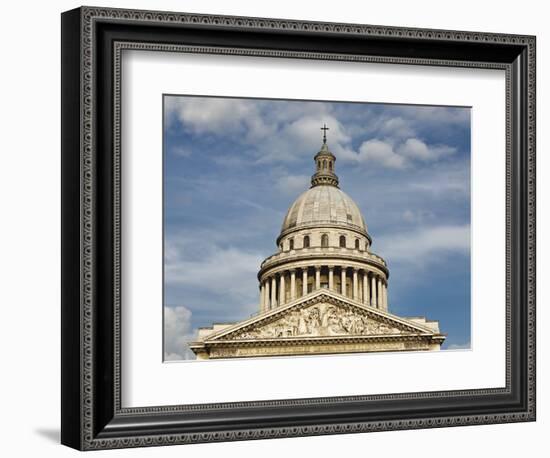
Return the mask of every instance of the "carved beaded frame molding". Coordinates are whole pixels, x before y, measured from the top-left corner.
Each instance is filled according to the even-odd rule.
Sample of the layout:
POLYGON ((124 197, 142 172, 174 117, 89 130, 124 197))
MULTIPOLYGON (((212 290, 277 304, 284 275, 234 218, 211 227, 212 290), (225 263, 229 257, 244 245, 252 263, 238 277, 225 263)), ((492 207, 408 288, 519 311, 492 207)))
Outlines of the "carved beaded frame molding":
POLYGON ((535 420, 535 37, 528 36, 346 24, 82 7, 62 14, 62 437, 63 444, 83 450, 375 431, 526 421, 535 420), (505 388, 249 402, 122 408, 120 400, 120 273, 120 121, 121 54, 126 49, 188 53, 201 53, 440 66, 503 69, 506 73, 506 382, 505 388))

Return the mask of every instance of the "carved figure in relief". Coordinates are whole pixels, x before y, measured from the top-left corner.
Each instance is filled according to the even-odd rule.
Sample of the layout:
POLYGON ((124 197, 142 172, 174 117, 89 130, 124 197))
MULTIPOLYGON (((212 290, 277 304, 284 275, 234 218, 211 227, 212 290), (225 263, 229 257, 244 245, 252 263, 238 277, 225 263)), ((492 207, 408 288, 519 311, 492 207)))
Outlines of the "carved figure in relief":
POLYGON ((349 308, 342 308, 329 304, 321 304, 309 308, 291 311, 289 315, 257 329, 252 329, 241 333, 237 338, 242 339, 269 338, 278 338, 306 336, 368 335, 392 334, 401 333, 398 329, 392 327, 385 323, 376 321, 349 308))
POLYGON ((319 329, 321 325, 321 320, 319 308, 313 306, 309 311, 307 318, 307 333, 311 335, 319 335, 319 329))

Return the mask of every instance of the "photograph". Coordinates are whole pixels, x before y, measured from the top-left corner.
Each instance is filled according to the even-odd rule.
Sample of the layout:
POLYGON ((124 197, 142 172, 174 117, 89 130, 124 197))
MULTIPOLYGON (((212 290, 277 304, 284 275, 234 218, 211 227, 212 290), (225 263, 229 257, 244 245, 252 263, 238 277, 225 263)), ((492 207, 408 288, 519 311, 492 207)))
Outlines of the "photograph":
POLYGON ((371 103, 347 101, 264 99, 163 93, 163 100, 164 362, 174 361, 377 352, 471 350, 471 286, 470 201, 471 107, 371 103))

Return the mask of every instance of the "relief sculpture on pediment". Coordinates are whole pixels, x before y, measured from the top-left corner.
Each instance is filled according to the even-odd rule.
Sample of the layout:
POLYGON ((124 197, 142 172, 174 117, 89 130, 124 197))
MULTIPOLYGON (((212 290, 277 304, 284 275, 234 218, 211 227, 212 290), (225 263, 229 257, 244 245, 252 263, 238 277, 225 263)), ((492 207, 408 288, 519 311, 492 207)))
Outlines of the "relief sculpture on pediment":
POLYGON ((233 337, 237 339, 253 339, 299 337, 350 336, 380 335, 389 334, 400 334, 400 330, 385 323, 374 319, 349 308, 342 308, 329 304, 318 304, 307 308, 291 311, 283 317, 266 324, 246 330, 233 337))

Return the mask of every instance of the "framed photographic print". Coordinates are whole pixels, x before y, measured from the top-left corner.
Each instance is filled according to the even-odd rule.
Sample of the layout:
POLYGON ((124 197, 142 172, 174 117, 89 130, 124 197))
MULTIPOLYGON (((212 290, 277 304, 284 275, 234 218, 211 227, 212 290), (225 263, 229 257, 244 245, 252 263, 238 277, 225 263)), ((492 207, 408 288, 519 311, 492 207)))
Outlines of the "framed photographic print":
POLYGON ((83 450, 527 421, 535 420, 535 37, 527 36, 83 7, 62 14, 62 444, 83 450))

